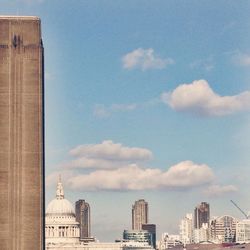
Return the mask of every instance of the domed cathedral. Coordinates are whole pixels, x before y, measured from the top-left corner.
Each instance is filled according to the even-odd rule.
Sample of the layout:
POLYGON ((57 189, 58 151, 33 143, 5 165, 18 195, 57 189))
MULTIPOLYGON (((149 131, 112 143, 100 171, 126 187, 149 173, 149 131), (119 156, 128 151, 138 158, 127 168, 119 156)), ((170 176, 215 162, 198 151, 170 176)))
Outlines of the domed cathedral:
POLYGON ((63 185, 62 184, 61 178, 60 176, 57 185, 56 198, 51 201, 48 205, 46 210, 45 221, 45 229, 46 245, 49 244, 55 245, 53 244, 75 243, 79 243, 80 232, 79 228, 79 224, 76 220, 75 212, 73 207, 71 203, 64 197, 63 185))

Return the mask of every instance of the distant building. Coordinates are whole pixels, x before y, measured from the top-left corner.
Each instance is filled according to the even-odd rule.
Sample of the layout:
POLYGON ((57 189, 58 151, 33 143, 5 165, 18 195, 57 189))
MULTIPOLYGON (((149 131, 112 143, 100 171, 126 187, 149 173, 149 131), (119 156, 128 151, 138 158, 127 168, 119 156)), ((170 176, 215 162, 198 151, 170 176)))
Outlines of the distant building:
POLYGON ((209 228, 209 224, 207 223, 203 223, 201 227, 199 228, 195 228, 193 232, 193 239, 194 243, 198 243, 205 242, 209 241, 209 235, 210 237, 209 228))
POLYGON ((233 242, 235 241, 236 231, 236 227, 237 219, 233 218, 235 217, 225 215, 214 219, 211 222, 210 229, 211 241, 216 242, 214 243, 233 242))
POLYGON ((152 245, 155 249, 156 247, 156 225, 154 224, 142 224, 142 230, 144 230, 148 231, 151 235, 152 239, 151 238, 152 245))
POLYGON ((46 210, 45 225, 46 249, 50 249, 49 246, 53 245, 53 247, 68 244, 72 246, 79 243, 79 238, 80 234, 79 229, 79 223, 76 221, 74 208, 70 202, 66 199, 65 199, 62 182, 60 176, 57 185, 56 198, 51 201, 48 205, 46 210))
POLYGON ((127 241, 136 242, 147 243, 147 244, 152 246, 152 234, 146 230, 124 230, 123 235, 123 239, 127 241))
POLYGON ((202 202, 201 204, 197 205, 197 206, 194 211, 194 228, 197 229, 201 228, 203 224, 209 224, 210 220, 210 207, 208 203, 206 202, 202 202))
POLYGON ((181 220, 179 228, 180 230, 180 241, 185 244, 189 244, 192 243, 193 239, 193 215, 190 213, 189 213, 181 220))
MULTIPOLYGON (((156 250, 153 247, 147 244, 138 242, 127 242, 122 244, 122 248, 120 249, 125 250, 156 250)), ((109 249, 104 249, 107 250, 111 250, 109 249)))
POLYGON ((239 221, 236 225, 236 242, 239 243, 250 243, 250 219, 246 219, 239 221))
POLYGON ((181 241, 180 240, 180 236, 178 235, 172 235, 167 233, 163 233, 160 242, 159 240, 159 244, 158 248, 159 250, 163 250, 171 248, 174 248, 178 246, 181 246, 182 250, 183 249, 182 245, 183 245, 181 241))
MULTIPOLYGON (((78 221, 77 223, 74 209, 71 203, 65 198, 60 176, 57 185, 56 198, 51 201, 48 205, 46 211, 45 223, 46 245, 45 249, 48 250, 111 250, 154 250, 148 243, 150 237, 149 232, 145 231, 147 234, 140 234, 141 237, 139 241, 131 241, 111 243, 112 242, 95 242, 93 238, 88 238, 89 240, 80 241, 80 226, 78 221)), ((79 200, 77 204, 84 212, 84 205, 88 207, 87 203, 83 200, 79 200)))
POLYGON ((148 222, 148 203, 143 199, 139 199, 141 200, 135 201, 135 203, 132 207, 132 230, 141 230, 142 228, 142 224, 147 224, 148 222))
POLYGON ((52 244, 47 246, 46 249, 47 250, 154 250, 152 247, 147 244, 143 243, 136 242, 132 242, 112 243, 106 242, 102 243, 98 242, 94 242, 84 243, 82 242, 76 245, 63 244, 59 245, 54 245, 52 244))
POLYGON ((75 204, 76 221, 79 222, 80 232, 80 240, 88 240, 89 237, 90 239, 90 226, 91 228, 90 219, 90 207, 88 203, 84 200, 78 200, 75 204))

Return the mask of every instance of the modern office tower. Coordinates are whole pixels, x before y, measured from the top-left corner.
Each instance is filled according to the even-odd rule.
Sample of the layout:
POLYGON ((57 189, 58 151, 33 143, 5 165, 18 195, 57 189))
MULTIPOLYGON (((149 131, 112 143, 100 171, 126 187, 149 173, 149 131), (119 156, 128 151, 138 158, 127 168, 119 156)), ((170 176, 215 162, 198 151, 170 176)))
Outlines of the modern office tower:
POLYGON ((142 230, 144 230, 148 231, 151 235, 151 241, 152 245, 156 250, 156 225, 154 224, 142 224, 142 230))
POLYGON ((80 225, 80 240, 85 240, 88 238, 90 238, 90 207, 88 203, 84 200, 78 200, 75 204, 76 220, 80 225))
POLYGON ((201 228, 202 226, 202 224, 209 224, 210 218, 210 208, 208 203, 204 202, 200 203, 202 204, 197 205, 197 206, 194 211, 194 228, 197 229, 201 228))
POLYGON ((180 230, 180 241, 185 244, 190 244, 193 240, 193 217, 192 213, 189 213, 181 220, 179 228, 180 230))
POLYGON ((41 24, 40 19, 36 17, 6 16, 0 16, 0 212, 0 250, 41 250, 44 246, 44 237, 43 233, 44 221, 44 191, 44 173, 43 100, 43 82, 44 78, 43 61, 43 47, 41 37, 41 24))
POLYGON ((132 207, 132 230, 141 230, 142 228, 142 224, 147 224, 148 222, 148 203, 143 199, 139 199, 141 200, 135 201, 135 203, 132 207))

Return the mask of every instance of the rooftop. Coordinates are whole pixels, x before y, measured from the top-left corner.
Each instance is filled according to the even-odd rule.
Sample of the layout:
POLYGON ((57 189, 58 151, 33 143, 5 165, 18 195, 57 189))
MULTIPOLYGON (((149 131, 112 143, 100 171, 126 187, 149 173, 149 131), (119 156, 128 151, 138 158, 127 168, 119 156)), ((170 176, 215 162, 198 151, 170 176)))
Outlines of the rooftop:
POLYGON ((0 15, 0 19, 6 19, 10 20, 11 19, 18 20, 22 19, 20 20, 40 20, 40 18, 36 16, 12 16, 4 15, 0 15))

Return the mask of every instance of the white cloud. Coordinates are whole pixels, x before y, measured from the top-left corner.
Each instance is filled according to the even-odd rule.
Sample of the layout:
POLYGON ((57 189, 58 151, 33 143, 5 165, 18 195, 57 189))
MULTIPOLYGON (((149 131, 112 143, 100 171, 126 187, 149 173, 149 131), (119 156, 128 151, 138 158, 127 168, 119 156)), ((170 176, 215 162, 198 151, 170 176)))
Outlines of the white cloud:
MULTIPOLYGON (((214 174, 211 168, 204 164, 197 164, 191 161, 184 161, 172 166, 165 171, 159 168, 141 167, 144 162, 152 159, 153 155, 150 150, 143 148, 125 146, 120 143, 115 143, 109 139, 98 144, 86 144, 77 146, 68 152, 74 158, 66 163, 59 165, 63 179, 68 188, 75 190, 95 191, 100 190, 115 190, 119 191, 134 190, 147 190, 170 189, 185 189, 211 184, 214 179, 214 174)), ((49 186, 55 183, 59 175, 58 171, 49 175, 46 179, 46 185, 49 186)))
POLYGON ((196 80, 189 84, 185 84, 179 85, 176 89, 171 92, 166 92, 162 93, 161 97, 162 101, 176 111, 192 113, 192 114, 204 116, 222 116, 231 114, 242 111, 250 110, 250 91, 246 91, 234 96, 221 96, 217 94, 212 90, 207 81, 203 80, 196 80))
POLYGON ((162 69, 166 67, 168 65, 174 64, 174 60, 170 58, 163 59, 158 56, 155 54, 153 49, 152 48, 146 49, 139 48, 127 54, 122 57, 123 68, 128 69, 133 69, 138 68, 143 70, 154 69, 162 69))
POLYGON ((65 163, 58 165, 63 169, 112 169, 124 167, 132 163, 139 163, 147 161, 152 159, 153 155, 151 151, 147 149, 143 148, 133 147, 126 147, 119 143, 115 143, 110 140, 106 140, 99 144, 88 144, 80 145, 70 150, 69 153, 73 158, 72 160, 65 163))
POLYGON ((150 160, 153 156, 151 151, 147 149, 135 147, 126 147, 119 143, 114 143, 114 142, 110 140, 106 140, 99 144, 80 145, 70 151, 70 154, 75 157, 85 157, 91 159, 99 159, 113 161, 123 161, 134 162, 141 161, 150 160))
POLYGON ((209 186, 205 191, 204 189, 204 194, 208 196, 215 197, 223 196, 223 195, 231 193, 238 191, 238 188, 232 185, 227 185, 223 186, 217 185, 211 185, 213 186, 209 186))
POLYGON ((69 162, 65 163, 61 165, 63 168, 70 169, 77 169, 75 168, 84 169, 114 169, 114 168, 126 166, 128 164, 127 161, 111 160, 100 159, 84 157, 79 157, 69 162))
POLYGON ((241 66, 250 66, 250 54, 243 53, 239 52, 237 52, 237 53, 233 55, 232 59, 234 64, 241 66))
MULTIPOLYGON (((184 161, 169 168, 168 170, 164 171, 154 168, 142 168, 135 164, 131 164, 126 167, 110 170, 98 170, 85 174, 80 174, 69 177, 66 178, 66 185, 73 190, 95 191, 102 190, 114 190, 118 191, 131 190, 145 190, 168 189, 187 189, 211 183, 214 179, 213 171, 206 164, 196 164, 191 161, 184 161)), ((50 180, 50 176, 46 178, 50 180)))

